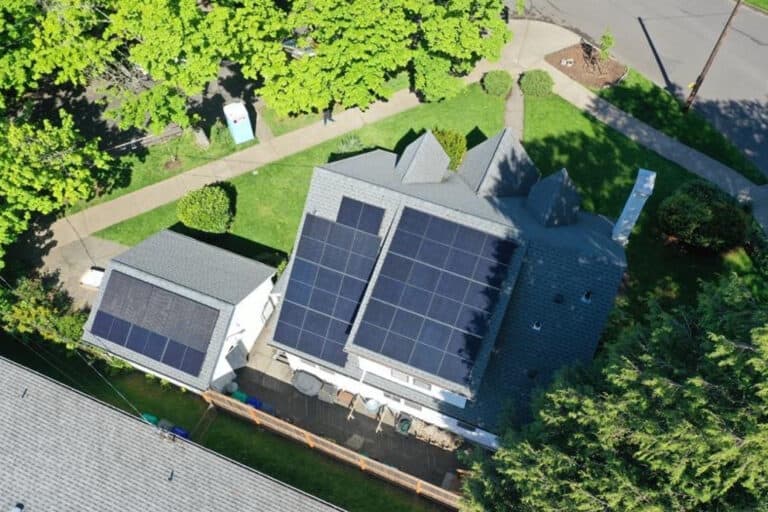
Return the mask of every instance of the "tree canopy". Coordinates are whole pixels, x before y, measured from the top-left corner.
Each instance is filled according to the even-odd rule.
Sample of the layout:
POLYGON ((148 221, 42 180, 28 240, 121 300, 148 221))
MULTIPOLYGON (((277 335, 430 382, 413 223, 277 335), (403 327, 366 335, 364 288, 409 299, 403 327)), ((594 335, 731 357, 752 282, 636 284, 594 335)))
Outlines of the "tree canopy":
POLYGON ((667 310, 652 302, 646 321, 624 327, 615 341, 609 341, 595 372, 564 373, 540 399, 535 421, 521 432, 511 428, 500 449, 489 461, 477 464, 469 485, 471 510, 568 510, 591 511, 620 510, 765 510, 768 503, 768 296, 763 275, 758 288, 748 278, 733 275, 703 286, 696 307, 667 310))

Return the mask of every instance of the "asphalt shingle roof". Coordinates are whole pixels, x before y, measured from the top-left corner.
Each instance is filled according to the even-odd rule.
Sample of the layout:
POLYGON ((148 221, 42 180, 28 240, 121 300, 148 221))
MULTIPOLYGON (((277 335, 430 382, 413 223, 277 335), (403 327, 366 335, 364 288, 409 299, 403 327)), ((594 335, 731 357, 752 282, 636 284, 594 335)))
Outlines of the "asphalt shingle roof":
POLYGON ((0 464, 0 509, 9 511, 16 502, 23 503, 28 512, 96 510, 106 511, 179 512, 201 511, 328 512, 341 509, 188 441, 164 435, 155 427, 7 360, 0 357, 0 464))
POLYGON ((228 303, 235 305, 276 272, 274 268, 259 262, 199 241, 187 236, 168 230, 164 230, 150 237, 113 259, 143 272, 228 303))
MULTIPOLYGON (((477 426, 493 431, 505 407, 512 407, 515 416, 522 419, 528 415, 528 398, 535 387, 546 383, 556 369, 567 363, 590 361, 608 314, 612 307, 626 263, 623 247, 611 238, 612 222, 603 217, 580 211, 578 193, 564 170, 540 181, 530 188, 541 196, 533 199, 541 208, 531 207, 531 196, 515 195, 532 184, 538 173, 519 142, 509 140, 511 132, 505 131, 473 149, 458 173, 448 172, 440 183, 404 183, 396 166, 397 156, 381 149, 315 168, 304 211, 333 220, 343 197, 350 197, 386 209, 379 234, 383 239, 380 255, 349 336, 353 340, 370 296, 371 283, 376 282, 401 212, 408 207, 504 238, 512 238, 519 244, 520 268, 516 281, 511 283, 510 299, 505 311, 491 317, 491 333, 473 373, 471 390, 458 391, 471 398, 465 408, 461 409, 369 373, 364 378, 366 382, 477 426), (591 291, 589 304, 580 300, 585 291, 591 291), (523 169, 504 167, 516 161, 523 169), (532 329, 535 323, 541 323, 541 329, 532 329)), ((334 369, 353 378, 361 378, 356 356, 373 357, 357 350, 349 340, 346 347, 350 354, 346 366, 334 369)), ((411 367, 404 368, 395 361, 381 356, 380 362, 452 390, 445 382, 411 367)), ((417 159, 418 155, 406 154, 399 161, 417 159)))

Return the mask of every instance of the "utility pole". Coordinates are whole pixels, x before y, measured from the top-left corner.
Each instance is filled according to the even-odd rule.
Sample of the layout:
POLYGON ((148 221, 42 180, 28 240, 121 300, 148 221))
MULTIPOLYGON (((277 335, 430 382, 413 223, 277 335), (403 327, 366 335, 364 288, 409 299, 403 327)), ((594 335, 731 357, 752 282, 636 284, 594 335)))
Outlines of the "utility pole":
POLYGON ((687 113, 695 99, 699 89, 704 80, 719 49, 737 12, 738 9, 742 2, 742 0, 737 0, 735 5, 707 61, 701 73, 697 78, 691 91, 685 103, 684 110, 687 113))

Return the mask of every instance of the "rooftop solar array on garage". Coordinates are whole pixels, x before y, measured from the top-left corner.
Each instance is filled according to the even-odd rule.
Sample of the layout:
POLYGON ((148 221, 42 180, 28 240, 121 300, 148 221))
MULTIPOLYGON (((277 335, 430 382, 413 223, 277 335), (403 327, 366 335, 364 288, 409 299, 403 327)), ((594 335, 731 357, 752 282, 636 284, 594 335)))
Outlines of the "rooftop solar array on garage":
POLYGON ((219 314, 215 309, 118 271, 112 270, 91 330, 93 335, 125 347, 194 376, 198 376, 219 314))
POLYGON ((508 266, 516 248, 513 242, 409 208, 405 207, 353 343, 374 352, 459 384, 466 384, 488 327, 488 320, 498 300, 501 285, 508 273, 508 266))
POLYGON ((341 367, 346 363, 347 355, 343 350, 354 318, 374 266, 381 239, 371 233, 378 233, 383 213, 382 209, 344 198, 336 223, 310 214, 306 215, 274 337, 275 341, 341 367))

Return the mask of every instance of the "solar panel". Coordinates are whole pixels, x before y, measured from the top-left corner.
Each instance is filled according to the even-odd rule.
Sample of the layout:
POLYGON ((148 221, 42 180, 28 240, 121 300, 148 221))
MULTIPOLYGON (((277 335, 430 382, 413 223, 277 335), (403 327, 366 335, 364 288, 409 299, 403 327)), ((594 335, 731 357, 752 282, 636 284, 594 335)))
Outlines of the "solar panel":
POLYGON ((384 209, 367 204, 347 197, 343 197, 341 203, 337 217, 337 225, 342 225, 354 228, 374 235, 378 234, 384 213, 384 209))
POLYGON ((192 375, 198 376, 219 314, 218 310, 113 269, 110 275, 100 305, 100 309, 96 312, 90 333, 192 375), (186 353, 190 354, 187 361, 186 353))
POLYGON ((488 320, 499 299, 501 285, 508 275, 508 269, 516 247, 516 243, 407 207, 402 214, 360 325, 354 344, 459 384, 466 384, 488 327, 488 320))
POLYGON ((381 239, 369 233, 377 233, 383 216, 383 210, 344 197, 336 223, 310 214, 306 215, 280 314, 274 335, 274 341, 342 367, 346 362, 347 356, 343 348, 373 268, 381 239))

